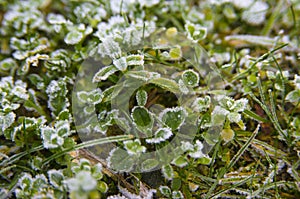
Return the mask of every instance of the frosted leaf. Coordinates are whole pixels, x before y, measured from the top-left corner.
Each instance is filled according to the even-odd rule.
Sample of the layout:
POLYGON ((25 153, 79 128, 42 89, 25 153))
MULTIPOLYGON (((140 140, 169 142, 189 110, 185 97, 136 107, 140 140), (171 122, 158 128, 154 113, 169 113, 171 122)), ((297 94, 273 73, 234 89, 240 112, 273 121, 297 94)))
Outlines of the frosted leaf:
POLYGON ((11 91, 11 93, 20 98, 20 99, 27 100, 28 100, 29 96, 27 93, 26 87, 20 86, 15 86, 11 91))
POLYGON ((148 143, 158 143, 163 142, 170 138, 173 134, 171 130, 172 129, 166 128, 159 128, 154 134, 154 138, 145 139, 147 140, 145 141, 148 143))
POLYGON ((11 70, 12 69, 17 67, 17 64, 15 60, 11 58, 7 58, 3 60, 0 62, 0 70, 7 71, 11 70))
POLYGON ((299 102, 300 100, 300 90, 294 90, 290 92, 289 92, 286 97, 285 99, 290 102, 299 102))
POLYGON ((159 188, 160 191, 164 196, 169 197, 171 196, 171 189, 167 186, 162 186, 162 184, 159 188))
POLYGON ((244 1, 236 0, 232 0, 233 3, 235 7, 245 9, 245 8, 249 8, 254 2, 254 0, 242 0, 244 1))
POLYGON ((137 91, 136 95, 136 99, 139 106, 145 106, 147 102, 148 96, 147 92, 145 90, 141 90, 141 89, 137 91))
POLYGON ((121 57, 121 58, 114 60, 113 61, 114 66, 119 70, 124 71, 127 69, 127 62, 125 57, 121 57))
POLYGON ((300 90, 300 76, 299 76, 296 74, 295 74, 293 82, 295 84, 296 88, 300 90))
POLYGON ((161 1, 159 0, 138 0, 139 3, 141 7, 145 7, 143 6, 147 7, 151 7, 159 3, 161 1))
POLYGON ((107 37, 102 41, 103 42, 99 44, 98 49, 98 53, 102 55, 103 57, 108 56, 114 59, 121 57, 121 49, 118 43, 114 41, 112 37, 107 37))
POLYGON ((155 78, 151 80, 150 79, 150 83, 152 83, 162 88, 170 91, 174 93, 178 93, 180 92, 179 85, 173 80, 165 78, 159 77, 161 78, 155 78))
POLYGON ((220 132, 221 137, 226 143, 230 141, 234 138, 235 133, 234 132, 232 129, 228 128, 229 129, 223 129, 221 133, 220 132))
POLYGON ((8 114, 4 115, 3 116, 1 112, 0 115, 0 124, 1 134, 14 123, 16 115, 14 114, 16 113, 10 112, 8 114))
POLYGON ((185 158, 187 157, 179 156, 173 160, 172 163, 173 164, 181 168, 187 165, 188 163, 187 159, 185 158))
POLYGON ((183 94, 187 94, 191 91, 190 90, 185 84, 182 79, 179 79, 178 84, 180 90, 183 94))
MULTIPOLYGON (((134 124, 140 131, 148 131, 152 129, 154 121, 152 114, 145 108, 140 106, 137 106, 132 109, 131 117, 134 123, 134 124)), ((144 132, 146 133, 148 132, 144 132)))
POLYGON ((211 114, 212 115, 211 118, 212 116, 211 123, 214 125, 222 125, 224 122, 226 118, 226 117, 230 112, 227 110, 219 106, 216 106, 211 114))
POLYGON ((186 142, 182 141, 181 144, 181 148, 184 152, 193 150, 194 148, 194 147, 190 142, 186 142))
POLYGON ((163 169, 161 170, 163 175, 165 179, 170 180, 172 180, 174 177, 174 171, 171 165, 167 164, 169 165, 165 165, 161 168, 163 169))
POLYGON ((269 7, 268 4, 262 1, 256 1, 255 3, 251 5, 251 7, 247 10, 244 11, 242 15, 242 19, 248 23, 252 25, 258 25, 262 24, 265 20, 266 14, 269 7))
POLYGON ((244 111, 247 107, 248 103, 248 99, 244 98, 238 100, 236 100, 233 105, 234 106, 230 107, 230 111, 231 110, 235 112, 240 112, 244 111))
POLYGON ((142 166, 142 171, 145 172, 153 170, 154 168, 158 166, 159 162, 155 159, 148 159, 143 162, 142 163, 141 168, 142 166))
POLYGON ((272 71, 266 71, 266 72, 268 79, 272 80, 277 78, 276 77, 276 76, 274 72, 272 71))
POLYGON ((181 48, 179 45, 178 47, 172 48, 170 49, 169 54, 170 59, 175 60, 180 60, 182 57, 182 53, 181 48))
POLYGON ((80 102, 89 104, 89 105, 93 104, 93 105, 97 104, 101 102, 103 97, 102 94, 101 90, 100 89, 96 89, 94 90, 93 90, 89 92, 84 91, 80 91, 76 93, 77 97, 78 98, 80 102))
POLYGON ((145 81, 147 81, 161 77, 160 76, 160 74, 155 72, 150 72, 145 70, 142 70, 138 71, 130 71, 130 72, 125 74, 125 75, 130 77, 132 78, 139 79, 145 81))
POLYGON ((43 144, 45 148, 55 148, 59 146, 57 145, 52 143, 52 139, 54 134, 55 136, 56 132, 53 128, 49 127, 43 127, 41 130, 41 135, 43 140, 43 144))
POLYGON ((146 147, 142 146, 140 140, 137 139, 133 141, 134 140, 131 140, 122 142, 124 143, 124 146, 127 151, 129 155, 136 155, 140 153, 144 153, 146 151, 146 147))
POLYGON ((135 163, 135 156, 132 156, 128 154, 128 152, 120 148, 117 148, 111 151, 107 160, 109 168, 113 169, 119 172, 129 172, 133 167, 135 163))
POLYGON ((69 32, 66 36, 64 40, 67 44, 74 45, 78 43, 82 40, 84 36, 82 32, 76 30, 72 30, 74 31, 69 32))
POLYGON ((70 135, 71 134, 70 125, 68 121, 66 120, 60 120, 56 122, 55 125, 55 126, 58 136, 62 137, 66 137, 70 135))
POLYGON ((241 121, 241 114, 240 114, 236 112, 232 112, 228 114, 227 117, 230 122, 234 122, 237 123, 241 121))
POLYGON ((48 174, 48 176, 50 184, 56 188, 62 188, 64 179, 64 173, 63 175, 62 171, 53 169, 47 172, 48 174))
POLYGON ((202 151, 203 145, 199 140, 196 140, 196 144, 195 142, 194 147, 193 151, 192 151, 188 153, 190 157, 191 156, 193 158, 201 158, 205 156, 202 151))
POLYGON ((188 38, 193 41, 196 42, 200 41, 198 40, 204 40, 202 39, 206 38, 207 34, 207 28, 203 27, 199 26, 201 25, 190 23, 192 22, 188 22, 185 24, 185 28, 188 34, 188 38))
POLYGON ((184 199, 184 197, 181 191, 173 191, 172 194, 172 199, 184 199))
POLYGON ((199 80, 200 80, 199 75, 199 74, 195 72, 196 71, 189 69, 191 70, 188 70, 184 71, 181 77, 182 77, 182 79, 186 86, 190 86, 193 87, 198 86, 199 80))
MULTIPOLYGON (((229 35, 231 36, 226 36, 225 39, 226 41, 237 40, 249 43, 254 44, 265 46, 273 46, 277 39, 265 36, 251 35, 229 35)), ((230 59, 230 54, 229 57, 230 59)))
POLYGON ((181 125, 182 125, 185 120, 186 115, 186 111, 181 107, 177 107, 173 108, 168 108, 162 111, 159 115, 159 119, 167 126, 173 130, 179 129, 181 125))
POLYGON ((108 77, 117 71, 118 71, 115 66, 111 65, 110 66, 106 66, 102 68, 94 75, 93 80, 94 83, 106 80, 108 79, 108 77))
POLYGON ((135 65, 139 65, 143 66, 144 64, 144 56, 142 55, 128 55, 126 58, 127 64, 130 66, 135 65))
POLYGON ((59 14, 49 13, 47 17, 48 22, 51 24, 64 24, 68 21, 64 18, 64 16, 59 14))
POLYGON ((211 99, 210 96, 206 96, 204 97, 200 97, 196 98, 192 106, 193 106, 193 109, 194 107, 196 111, 201 112, 207 111, 209 108, 211 103, 211 99))
POLYGON ((76 174, 75 178, 72 178, 64 181, 64 184, 72 191, 78 192, 82 190, 83 191, 91 191, 95 189, 96 189, 97 185, 97 180, 92 177, 90 172, 86 171, 80 171, 80 172, 76 174))

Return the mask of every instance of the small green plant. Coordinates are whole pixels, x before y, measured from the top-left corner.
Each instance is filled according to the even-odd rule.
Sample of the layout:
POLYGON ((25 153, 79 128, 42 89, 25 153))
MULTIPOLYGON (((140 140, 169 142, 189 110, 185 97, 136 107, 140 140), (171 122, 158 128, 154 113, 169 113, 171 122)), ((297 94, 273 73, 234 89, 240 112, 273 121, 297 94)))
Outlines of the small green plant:
POLYGON ((299 33, 300 2, 294 1, 274 0, 270 1, 254 0, 200 1, 188 0, 172 1, 152 0, 118 1, 85 0, 81 1, 55 0, 44 0, 8 1, 0 0, 0 171, 0 198, 92 198, 260 198, 300 198, 300 166, 300 104, 299 33))

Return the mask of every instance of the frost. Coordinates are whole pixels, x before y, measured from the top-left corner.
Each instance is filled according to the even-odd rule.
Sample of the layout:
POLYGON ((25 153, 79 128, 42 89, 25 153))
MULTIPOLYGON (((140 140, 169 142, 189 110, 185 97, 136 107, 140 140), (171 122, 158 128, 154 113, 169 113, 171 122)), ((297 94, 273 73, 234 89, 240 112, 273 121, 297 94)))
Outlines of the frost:
POLYGON ((126 70, 128 65, 125 57, 121 57, 121 58, 114 60, 113 61, 114 66, 119 70, 124 71, 126 70))
POLYGON ((67 23, 67 21, 64 17, 64 16, 59 14, 49 13, 47 17, 48 22, 51 24, 63 24, 67 23))
POLYGON ((55 128, 47 126, 41 128, 41 136, 43 140, 43 143, 44 147, 48 149, 55 148, 62 146, 64 143, 64 139, 72 133, 72 132, 70 129, 69 123, 66 119, 65 121, 60 120, 55 124, 55 128))
POLYGON ((182 141, 181 144, 181 148, 184 152, 193 150, 194 149, 193 145, 189 142, 186 142, 182 141))
POLYGON ((0 70, 7 71, 11 70, 12 69, 17 67, 18 66, 15 60, 11 58, 5 58, 7 59, 3 59, 0 63, 0 70))
POLYGON ((198 86, 199 80, 200 80, 199 76, 198 72, 197 74, 194 70, 188 69, 190 70, 187 70, 183 72, 181 78, 182 76, 182 79, 186 86, 190 86, 193 87, 198 86))
POLYGON ((121 57, 121 49, 119 45, 116 41, 114 41, 112 37, 107 37, 102 41, 103 42, 99 44, 98 49, 99 55, 100 53, 103 57, 108 56, 114 59, 121 57))
POLYGON ((109 76, 113 74, 117 71, 118 71, 116 67, 112 65, 108 66, 106 66, 102 68, 94 75, 93 80, 94 83, 102 81, 107 80, 109 76))
POLYGON ((63 184, 63 181, 65 177, 64 176, 63 172, 59 170, 52 169, 47 172, 48 174, 49 181, 51 185, 52 185, 56 188, 62 188, 63 184))
POLYGON ((235 7, 245 9, 245 8, 249 8, 254 2, 254 0, 242 0, 244 1, 236 0, 232 0, 233 3, 235 7))
POLYGON ((145 172, 147 172, 152 170, 159 165, 159 162, 155 159, 148 159, 144 161, 141 166, 142 167, 142 171, 145 172))
POLYGON ((146 151, 146 147, 142 146, 140 141, 141 140, 137 139, 132 141, 133 140, 125 141, 123 142, 126 150, 127 150, 128 154, 131 155, 136 155, 140 153, 144 153, 146 151))
POLYGON ((180 107, 176 107, 174 108, 168 108, 162 111, 159 115, 159 119, 167 126, 173 130, 179 129, 181 125, 182 125, 185 120, 185 118, 187 114, 184 108, 180 107))
POLYGON ((207 111, 209 108, 211 103, 211 99, 210 96, 206 96, 204 97, 200 97, 196 98, 192 106, 196 111, 201 112, 207 111))
POLYGON ((167 164, 169 165, 165 165, 161 168, 163 169, 161 170, 163 175, 165 179, 170 180, 172 180, 174 177, 174 171, 171 165, 167 164))
POLYGON ((269 7, 268 4, 262 1, 255 1, 257 2, 253 3, 249 9, 244 11, 242 15, 242 19, 248 23, 252 25, 258 25, 262 24, 265 20, 266 14, 269 7))
POLYGON ((138 0, 139 3, 141 7, 145 7, 143 6, 147 7, 151 7, 159 3, 161 1, 159 0, 138 0))
POLYGON ((1 134, 14 123, 16 115, 14 114, 16 113, 10 112, 8 114, 4 115, 1 112, 0 115, 0 124, 1 134))
POLYGON ((170 138, 173 134, 171 130, 172 129, 166 128, 159 128, 154 134, 154 138, 146 139, 146 142, 149 143, 158 143, 163 142, 170 138))
POLYGON ((73 45, 78 43, 82 40, 84 36, 82 32, 78 31, 74 31, 76 30, 69 32, 66 36, 64 40, 67 44, 73 45))
POLYGON ((205 157, 205 156, 202 151, 203 145, 199 140, 196 140, 196 144, 195 142, 194 147, 192 151, 188 153, 190 157, 191 156, 193 158, 200 158, 205 157))
POLYGON ((152 129, 154 122, 153 116, 146 108, 139 106, 135 106, 132 110, 131 117, 137 129, 143 132, 148 134, 148 132, 152 129))
POLYGON ((202 39, 206 38, 207 34, 207 28, 201 26, 197 24, 194 24, 190 22, 187 22, 185 25, 185 30, 186 30, 188 35, 187 35, 189 39, 193 41, 194 42, 198 42, 200 40, 204 40, 202 39))
POLYGON ((93 178, 90 172, 86 171, 80 171, 80 172, 76 174, 75 178, 68 179, 64 181, 64 183, 70 190, 71 191, 79 192, 82 191, 91 191, 95 189, 96 189, 97 183, 96 179, 93 178))
POLYGON ((296 88, 296 89, 300 90, 300 76, 296 74, 295 74, 293 82, 295 84, 296 88))
POLYGON ((67 87, 67 82, 66 84, 67 78, 61 78, 58 80, 52 80, 48 86, 47 85, 46 93, 47 93, 49 98, 48 102, 48 106, 50 110, 52 110, 55 115, 59 114, 59 113, 63 110, 70 106, 68 98, 66 98, 66 96, 68 92, 67 87))
POLYGON ((143 66, 144 64, 144 56, 142 55, 136 55, 132 54, 134 55, 128 55, 126 58, 127 62, 129 66, 138 65, 143 66))

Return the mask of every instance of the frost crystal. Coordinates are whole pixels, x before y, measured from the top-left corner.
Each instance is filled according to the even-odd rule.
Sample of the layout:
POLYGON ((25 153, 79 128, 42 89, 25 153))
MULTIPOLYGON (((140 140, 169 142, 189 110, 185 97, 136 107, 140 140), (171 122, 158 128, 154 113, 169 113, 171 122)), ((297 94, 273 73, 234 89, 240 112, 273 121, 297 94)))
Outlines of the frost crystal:
POLYGON ((146 139, 146 142, 149 143, 159 143, 165 141, 170 138, 173 134, 171 130, 172 129, 166 128, 160 128, 155 132, 154 137, 155 138, 146 139))
POLYGON ((249 23, 250 24, 254 25, 258 25, 262 24, 265 20, 266 14, 269 7, 268 4, 262 1, 256 1, 248 10, 244 11, 242 15, 242 19, 249 23))
POLYGON ((196 140, 196 144, 195 142, 194 147, 193 151, 192 151, 188 153, 191 157, 196 158, 200 158, 205 157, 205 156, 202 151, 203 145, 199 140, 196 140))

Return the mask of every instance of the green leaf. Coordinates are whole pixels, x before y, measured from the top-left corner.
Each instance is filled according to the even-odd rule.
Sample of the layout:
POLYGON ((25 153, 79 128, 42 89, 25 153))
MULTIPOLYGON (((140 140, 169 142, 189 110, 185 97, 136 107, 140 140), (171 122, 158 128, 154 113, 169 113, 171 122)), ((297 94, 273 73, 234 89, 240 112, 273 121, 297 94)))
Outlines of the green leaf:
POLYGON ((182 168, 183 167, 187 165, 188 163, 187 158, 183 156, 179 156, 173 160, 172 163, 173 164, 177 166, 182 168))
POLYGON ((171 130, 172 129, 166 128, 159 128, 154 134, 154 136, 155 137, 151 138, 146 139, 146 142, 149 143, 158 143, 163 142, 170 138, 173 134, 171 130))
POLYGON ((174 48, 172 48, 169 53, 170 58, 173 60, 177 60, 181 59, 182 55, 182 52, 180 46, 174 48))
POLYGON ((136 99, 139 107, 140 106, 145 106, 147 102, 148 96, 147 92, 144 90, 140 90, 142 89, 138 90, 136 94, 136 99))
POLYGON ((142 55, 128 55, 126 58, 126 60, 129 66, 135 65, 139 65, 143 66, 144 64, 144 56, 142 55))
POLYGON ((117 71, 119 70, 114 66, 112 65, 108 65, 110 66, 106 66, 102 68, 94 75, 93 80, 94 83, 103 81, 108 79, 109 76, 113 74, 117 71))
POLYGON ((194 87, 198 86, 199 80, 200 80, 199 75, 198 73, 193 70, 189 69, 191 70, 188 70, 184 71, 182 75, 182 79, 185 85, 187 86, 194 87))
POLYGON ((16 115, 14 114, 16 113, 10 112, 8 114, 4 115, 1 112, 0 115, 0 124, 1 134, 14 123, 16 115))
POLYGON ((159 162, 155 159, 148 159, 144 161, 141 166, 142 167, 142 171, 145 172, 146 172, 150 171, 154 169, 158 166, 159 162))
POLYGON ((159 189, 162 194, 167 197, 170 197, 171 195, 171 189, 167 186, 160 186, 159 189))
POLYGON ((151 80, 150 79, 149 83, 152 83, 162 88, 170 91, 174 93, 180 93, 179 85, 173 80, 165 78, 156 78, 151 80))
POLYGON ((132 140, 124 141, 124 146, 127 151, 129 155, 137 155, 141 153, 144 153, 146 151, 146 147, 142 146, 140 140, 138 139, 134 140, 134 141, 132 140))
POLYGON ((131 117, 132 117, 134 123, 138 129, 142 131, 145 130, 152 129, 154 121, 152 114, 145 108, 143 107, 137 106, 133 108, 132 111, 131 117))
POLYGON ((49 181, 51 184, 52 185, 56 188, 61 188, 63 185, 64 176, 62 172, 63 171, 56 170, 52 169, 54 170, 49 170, 48 173, 49 181))
POLYGON ((66 36, 64 40, 67 44, 72 45, 74 45, 78 43, 82 40, 84 36, 82 32, 76 30, 72 30, 74 31, 69 32, 66 36))
POLYGON ((176 107, 174 108, 168 108, 162 111, 159 116, 160 120, 167 126, 173 130, 175 130, 179 128, 183 123, 185 119, 186 115, 186 114, 185 110, 181 107, 176 107))
POLYGON ((164 177, 168 180, 172 180, 174 177, 174 173, 173 169, 171 165, 167 164, 168 165, 164 165, 162 168, 162 173, 164 177))
POLYGON ((105 182, 101 181, 99 183, 98 181, 97 189, 102 193, 106 193, 107 192, 109 188, 107 184, 105 182))
POLYGON ((128 152, 120 148, 114 149, 116 150, 111 151, 110 155, 108 159, 108 166, 112 169, 119 172, 128 172, 132 169, 134 165, 136 160, 134 156, 129 155, 128 152))
POLYGON ((299 102, 300 100, 300 90, 294 90, 290 92, 289 92, 286 97, 285 99, 290 102, 299 102))
POLYGON ((126 70, 128 65, 127 64, 126 58, 125 57, 121 57, 121 58, 113 60, 113 63, 116 68, 121 71, 125 71, 126 70))

